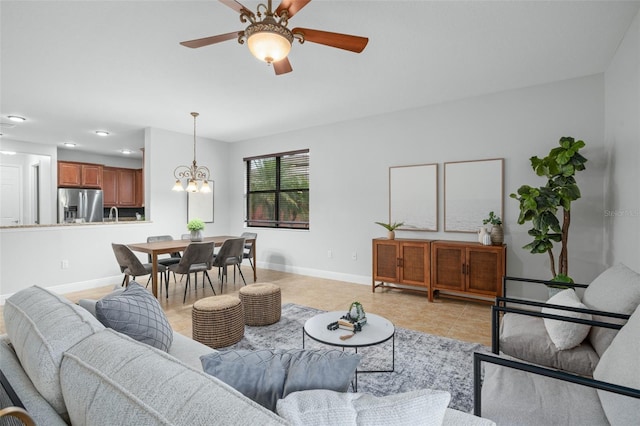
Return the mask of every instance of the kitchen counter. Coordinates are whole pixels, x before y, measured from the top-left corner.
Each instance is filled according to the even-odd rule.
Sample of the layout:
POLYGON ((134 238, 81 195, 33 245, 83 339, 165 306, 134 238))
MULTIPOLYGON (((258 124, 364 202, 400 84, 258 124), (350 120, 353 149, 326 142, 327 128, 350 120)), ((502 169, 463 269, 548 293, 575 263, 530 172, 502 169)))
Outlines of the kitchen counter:
POLYGON ((136 218, 120 218, 118 221, 106 219, 102 222, 67 223, 41 224, 6 226, 0 227, 0 229, 9 229, 32 228, 55 227, 64 227, 87 226, 114 225, 121 224, 145 224, 152 223, 151 221, 143 220, 136 220, 136 218))

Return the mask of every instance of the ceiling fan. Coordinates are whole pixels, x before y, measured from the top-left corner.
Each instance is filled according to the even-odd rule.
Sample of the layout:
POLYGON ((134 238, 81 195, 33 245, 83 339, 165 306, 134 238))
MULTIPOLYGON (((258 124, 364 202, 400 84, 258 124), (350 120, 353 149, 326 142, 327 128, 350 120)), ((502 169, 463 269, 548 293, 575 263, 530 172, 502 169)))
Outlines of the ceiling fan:
POLYGON ((363 51, 368 42, 368 38, 363 37, 297 27, 292 29, 287 28, 288 20, 308 4, 312 0, 283 0, 275 10, 272 9, 272 0, 268 0, 268 5, 262 3, 257 6, 255 14, 236 0, 218 0, 240 14, 240 22, 250 24, 242 31, 236 31, 224 34, 181 42, 181 45, 192 48, 202 47, 236 38, 240 44, 247 43, 250 51, 258 59, 273 65, 276 75, 284 74, 293 71, 287 56, 295 38, 302 44, 307 41, 359 53, 363 51))

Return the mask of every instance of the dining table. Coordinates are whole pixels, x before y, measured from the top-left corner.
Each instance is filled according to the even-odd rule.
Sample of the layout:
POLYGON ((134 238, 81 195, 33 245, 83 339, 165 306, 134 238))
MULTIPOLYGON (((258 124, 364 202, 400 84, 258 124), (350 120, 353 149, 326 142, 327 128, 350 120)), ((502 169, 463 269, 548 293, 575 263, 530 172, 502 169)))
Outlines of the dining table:
MULTIPOLYGON (((158 255, 177 252, 185 250, 192 241, 189 239, 182 239, 178 240, 160 241, 126 244, 133 251, 142 252, 151 255, 152 261, 152 293, 157 299, 158 293, 158 283, 157 279, 158 275, 158 255)), ((214 236, 203 238, 201 242, 213 242, 216 247, 221 246, 228 239, 241 238, 237 236, 214 236)), ((256 266, 256 239, 250 238, 246 238, 244 242, 254 244, 253 253, 253 271, 254 283, 257 279, 256 266)))

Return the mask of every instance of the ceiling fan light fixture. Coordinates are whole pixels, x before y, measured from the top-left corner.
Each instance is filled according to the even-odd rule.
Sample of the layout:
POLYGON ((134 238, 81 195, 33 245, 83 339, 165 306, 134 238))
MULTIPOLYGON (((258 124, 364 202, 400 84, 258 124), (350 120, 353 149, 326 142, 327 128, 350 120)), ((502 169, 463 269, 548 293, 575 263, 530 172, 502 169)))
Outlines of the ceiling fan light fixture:
POLYGON ((290 30, 283 26, 274 22, 259 22, 249 26, 245 31, 248 47, 253 56, 260 60, 268 63, 277 62, 287 57, 290 51, 294 37, 290 30))

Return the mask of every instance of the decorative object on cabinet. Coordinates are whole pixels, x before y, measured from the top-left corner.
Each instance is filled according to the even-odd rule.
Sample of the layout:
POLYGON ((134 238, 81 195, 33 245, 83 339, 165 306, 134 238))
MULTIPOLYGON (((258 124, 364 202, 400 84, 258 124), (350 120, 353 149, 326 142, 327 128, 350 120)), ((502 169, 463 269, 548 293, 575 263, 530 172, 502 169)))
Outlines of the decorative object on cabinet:
POLYGON ((204 166, 198 166, 196 159, 196 119, 200 114, 196 112, 191 112, 194 121, 193 144, 193 162, 191 166, 181 165, 176 167, 174 171, 174 176, 176 180, 175 184, 172 189, 174 191, 201 192, 207 193, 211 191, 209 184, 210 176, 210 172, 208 168, 204 166), (185 190, 181 181, 183 179, 187 179, 187 186, 185 190))
POLYGON ((491 224, 492 226, 490 233, 491 243, 495 245, 501 245, 504 241, 504 232, 502 226, 502 222, 501 218, 497 215, 496 216, 492 210, 489 214, 488 218, 483 220, 483 224, 491 224))
POLYGON ((380 238, 372 241, 373 254, 372 293, 378 287, 399 288, 394 286, 388 286, 389 283, 415 287, 429 292, 430 280, 430 240, 406 239, 389 240, 380 238))
POLYGON ((421 165, 399 166, 389 167, 389 223, 399 222, 403 223, 402 230, 425 231, 438 231, 438 164, 422 164, 421 165))
POLYGON ((211 191, 207 193, 202 192, 196 193, 187 193, 187 212, 188 220, 195 218, 199 218, 206 223, 214 223, 214 199, 213 182, 210 182, 211 191))
POLYGON ((435 292, 442 295, 441 290, 458 297, 471 296, 475 298, 494 298, 502 295, 502 278, 506 273, 506 245, 499 246, 491 245, 482 245, 474 242, 444 241, 439 240, 431 243, 431 281, 429 297, 431 301, 435 292))
POLYGON ((483 226, 479 228, 478 235, 478 241, 479 243, 483 243, 485 239, 486 238, 484 237, 488 235, 487 228, 483 226))
POLYGON ((394 240, 395 238, 395 229, 396 229, 404 225, 404 223, 402 222, 387 223, 379 222, 375 222, 375 223, 384 227, 388 232, 388 236, 386 237, 390 240, 394 240))
POLYGON ((504 158, 455 162, 444 162, 444 232, 477 232, 477 224, 482 221, 487 211, 494 211, 501 217, 503 209, 503 180, 504 158))
POLYGON ((103 166, 99 164, 82 163, 62 161, 58 161, 58 187, 94 188, 98 189, 102 189, 102 182, 103 166))
POLYGON ((197 242, 203 240, 203 231, 205 227, 205 223, 201 219, 195 218, 189 221, 187 225, 187 229, 191 232, 191 241, 197 242))
POLYGON ((519 201, 520 205, 519 225, 531 221, 532 227, 527 233, 534 237, 533 241, 523 247, 533 253, 547 253, 549 257, 551 274, 554 281, 563 282, 572 282, 568 272, 568 235, 571 216, 571 204, 582 196, 574 176, 576 172, 585 169, 585 164, 588 160, 580 154, 579 150, 585 146, 584 140, 576 140, 572 137, 560 137, 559 146, 552 149, 547 156, 541 159, 536 156, 530 158, 531 165, 536 174, 547 178, 547 185, 536 188, 524 185, 519 188, 516 194, 512 193, 510 197, 519 201), (553 243, 561 243, 557 270, 553 251, 553 243), (557 215, 561 209, 563 221, 561 226, 557 215))

